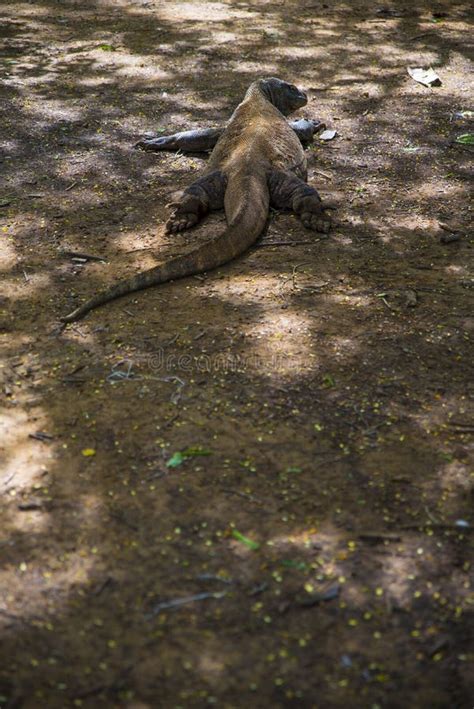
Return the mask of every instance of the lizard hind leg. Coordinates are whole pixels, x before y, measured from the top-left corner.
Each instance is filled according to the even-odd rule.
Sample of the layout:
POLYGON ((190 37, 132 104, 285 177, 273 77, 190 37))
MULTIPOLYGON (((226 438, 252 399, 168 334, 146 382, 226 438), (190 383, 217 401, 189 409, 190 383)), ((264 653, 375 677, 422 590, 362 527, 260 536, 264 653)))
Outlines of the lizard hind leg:
POLYGON ((291 210, 295 212, 305 227, 323 233, 328 233, 332 220, 325 210, 322 202, 316 190, 292 172, 274 171, 269 174, 268 181, 272 206, 281 209, 291 210))
POLYGON ((219 169, 205 175, 194 182, 185 190, 180 200, 169 205, 173 211, 166 224, 166 233, 176 233, 190 228, 196 225, 209 211, 220 209, 224 206, 224 198, 226 183, 225 175, 219 169))

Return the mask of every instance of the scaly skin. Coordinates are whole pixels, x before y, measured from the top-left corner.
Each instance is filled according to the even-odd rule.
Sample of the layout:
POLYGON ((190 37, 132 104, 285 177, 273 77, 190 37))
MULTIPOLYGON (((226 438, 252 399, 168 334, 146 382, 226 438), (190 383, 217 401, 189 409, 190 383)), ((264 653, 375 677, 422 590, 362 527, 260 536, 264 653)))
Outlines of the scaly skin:
POLYGON ((249 88, 214 147, 205 173, 188 188, 178 202, 173 205, 173 212, 166 225, 168 233, 175 233, 194 226, 209 210, 224 207, 228 226, 223 234, 186 255, 180 256, 130 278, 97 295, 62 319, 63 323, 73 322, 83 317, 87 312, 116 298, 148 287, 213 269, 233 259, 248 249, 257 239, 265 227, 270 201, 277 207, 294 210, 300 217, 304 225, 319 231, 328 232, 330 219, 325 215, 318 193, 306 184, 307 171, 305 153, 298 137, 284 117, 307 103, 306 95, 278 78, 256 80, 249 88))

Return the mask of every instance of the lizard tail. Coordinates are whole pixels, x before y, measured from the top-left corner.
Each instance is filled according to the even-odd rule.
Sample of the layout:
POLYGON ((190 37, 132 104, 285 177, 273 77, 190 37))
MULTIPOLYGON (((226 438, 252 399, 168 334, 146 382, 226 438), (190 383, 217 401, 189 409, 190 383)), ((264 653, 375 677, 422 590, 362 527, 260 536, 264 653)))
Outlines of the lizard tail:
POLYGON ((237 184, 233 185, 233 180, 229 178, 227 189, 231 194, 240 193, 237 205, 227 204, 234 199, 226 199, 226 213, 228 220, 228 226, 222 234, 189 253, 175 258, 120 282, 109 289, 99 293, 60 320, 65 324, 79 320, 90 311, 119 297, 153 286, 200 273, 216 268, 244 253, 257 239, 263 230, 268 216, 269 196, 267 182, 265 176, 249 175, 244 180, 236 179, 237 184), (232 216, 229 220, 229 210, 232 216))

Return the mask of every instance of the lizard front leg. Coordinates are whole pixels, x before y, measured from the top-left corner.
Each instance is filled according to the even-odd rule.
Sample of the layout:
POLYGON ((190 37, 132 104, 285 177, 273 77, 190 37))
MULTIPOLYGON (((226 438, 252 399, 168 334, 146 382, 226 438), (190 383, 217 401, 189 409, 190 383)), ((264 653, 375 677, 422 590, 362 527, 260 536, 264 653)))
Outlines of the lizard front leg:
MULTIPOLYGON (((157 151, 207 152, 212 150, 225 129, 223 128, 210 128, 206 129, 193 130, 181 132, 169 135, 152 138, 145 138, 137 142, 134 147, 146 151, 157 151)), ((316 120, 298 119, 300 120, 290 121, 289 124, 300 140, 303 146, 306 146, 313 141, 314 134, 325 128, 324 123, 316 120)))
POLYGON ((280 209, 291 210, 295 212, 305 227, 314 230, 325 233, 329 231, 331 221, 329 216, 325 213, 323 205, 317 191, 291 172, 273 171, 269 174, 268 181, 271 206, 280 209))
POLYGON ((223 208, 226 183, 226 178, 223 172, 219 170, 214 170, 195 181, 185 190, 180 200, 169 205, 174 210, 166 224, 166 233, 176 233, 190 228, 199 222, 202 217, 210 211, 223 208))
MULTIPOLYGON (((152 138, 145 138, 137 142, 134 147, 146 151, 158 151, 206 152, 211 151, 224 131, 224 128, 210 128, 206 129, 193 130, 181 132, 169 135, 152 138)), ((289 124, 305 147, 313 141, 314 134, 325 128, 325 124, 316 120, 299 119, 294 121, 289 122, 289 124)))
POLYGON ((217 142, 218 138, 223 134, 225 128, 209 128, 207 129, 186 131, 173 134, 172 135, 146 139, 141 140, 135 144, 135 148, 150 151, 171 151, 194 152, 203 152, 212 150, 217 142))
POLYGON ((325 124, 317 120, 300 119, 298 120, 290 121, 289 124, 298 137, 304 148, 305 147, 312 143, 315 133, 316 133, 326 128, 325 124))

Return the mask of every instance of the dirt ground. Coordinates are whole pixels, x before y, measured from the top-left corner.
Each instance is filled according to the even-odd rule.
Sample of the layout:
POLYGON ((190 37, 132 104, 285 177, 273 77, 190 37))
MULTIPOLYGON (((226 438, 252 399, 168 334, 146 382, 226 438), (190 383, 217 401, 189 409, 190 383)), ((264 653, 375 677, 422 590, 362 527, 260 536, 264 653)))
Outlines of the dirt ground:
POLYGON ((473 696, 472 506, 474 270, 467 173, 473 149, 455 139, 473 130, 467 2, 329 2, 113 0, 2 0, 0 10, 1 61, 0 316, 1 465, 0 708, 124 707, 131 709, 194 707, 423 708, 471 709, 473 696), (318 239, 290 215, 272 213, 267 233, 251 252, 216 272, 151 289, 109 304, 57 334, 56 320, 105 284, 190 248, 223 229, 223 213, 183 236, 164 236, 171 193, 186 186, 205 164, 205 155, 148 154, 132 148, 143 135, 224 124, 254 78, 274 74, 306 89, 311 100, 299 115, 323 120, 338 136, 308 149, 310 181, 336 208, 330 238, 318 239), (427 88, 409 78, 407 67, 434 67, 442 86, 427 88), (77 261, 71 250, 105 259, 77 261))

